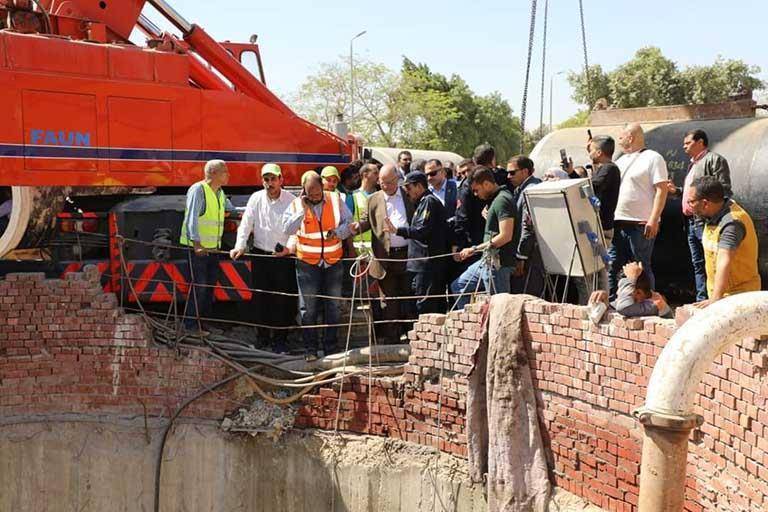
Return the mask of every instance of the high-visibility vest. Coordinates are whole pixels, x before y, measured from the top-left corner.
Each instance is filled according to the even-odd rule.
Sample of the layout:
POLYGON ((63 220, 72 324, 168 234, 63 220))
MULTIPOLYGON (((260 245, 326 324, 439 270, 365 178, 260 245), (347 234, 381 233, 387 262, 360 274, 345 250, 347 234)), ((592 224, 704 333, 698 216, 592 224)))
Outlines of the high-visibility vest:
MULTIPOLYGON (((362 233, 359 233, 353 237, 353 244, 355 248, 356 254, 369 253, 371 252, 371 231, 370 229, 362 233)), ((358 191, 353 194, 354 206, 354 217, 357 222, 360 222, 363 214, 368 208, 368 196, 362 191, 358 191)))
MULTIPOLYGON (((746 232, 745 237, 734 253, 726 290, 724 296, 750 291, 759 291, 762 287, 757 265, 758 255, 758 242, 753 222, 747 213, 736 203, 731 200, 730 212, 726 214, 739 221, 744 225, 746 232)), ((715 278, 717 263, 718 245, 722 222, 717 225, 706 224, 703 232, 702 243, 705 255, 705 260, 707 279, 707 289, 710 296, 714 293, 715 278)))
MULTIPOLYGON (((220 248, 224 225, 225 211, 225 200, 223 191, 220 189, 215 193, 206 181, 200 181, 205 194, 205 210, 203 214, 198 217, 198 228, 200 239, 200 244, 207 249, 216 249, 220 248)), ((186 221, 190 212, 185 209, 184 219, 180 239, 180 244, 188 246, 193 246, 193 242, 188 239, 186 221)))
MULTIPOLYGON (((328 231, 338 229, 341 220, 340 201, 340 194, 327 192, 324 193, 324 201, 321 218, 317 218, 312 208, 306 208, 304 220, 296 236, 296 254, 298 259, 310 265, 317 265, 324 260, 329 266, 339 262, 343 255, 342 241, 337 238, 328 240, 324 237, 328 231)), ((296 213, 305 208, 300 196, 291 203, 292 212, 296 213)))

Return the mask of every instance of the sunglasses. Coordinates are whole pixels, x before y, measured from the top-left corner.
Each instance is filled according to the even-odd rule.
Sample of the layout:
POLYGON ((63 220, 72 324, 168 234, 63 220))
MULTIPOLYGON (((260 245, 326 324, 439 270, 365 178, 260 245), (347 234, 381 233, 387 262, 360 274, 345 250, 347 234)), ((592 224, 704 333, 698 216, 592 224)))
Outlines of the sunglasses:
POLYGON ((520 170, 518 169, 514 169, 512 170, 507 170, 507 174, 510 175, 514 175, 520 170))
POLYGON ((439 171, 437 170, 433 171, 424 173, 429 177, 433 177, 437 175, 439 171))

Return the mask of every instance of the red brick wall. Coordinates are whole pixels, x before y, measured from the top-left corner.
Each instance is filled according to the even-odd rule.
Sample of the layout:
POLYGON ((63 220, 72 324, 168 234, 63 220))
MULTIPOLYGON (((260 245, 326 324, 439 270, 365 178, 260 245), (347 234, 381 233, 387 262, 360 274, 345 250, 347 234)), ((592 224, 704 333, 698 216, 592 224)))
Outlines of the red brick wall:
MULTIPOLYGON (((472 356, 483 334, 479 305, 472 305, 467 310, 444 315, 423 315, 410 333, 411 354, 403 376, 397 379, 385 378, 369 380, 366 376, 355 377, 345 386, 341 396, 341 410, 338 416, 338 429, 385 436, 434 447, 461 457, 467 457, 467 437, 465 428, 467 377, 472 367, 472 356)), ((336 429, 339 386, 322 388, 315 394, 305 395, 297 422, 297 426, 336 429)))
MULTIPOLYGON (((145 323, 139 316, 121 314, 115 295, 102 293, 98 273, 90 272, 69 274, 65 280, 49 279, 38 273, 10 274, 0 284, 0 417, 16 416, 85 413, 144 414, 168 416, 184 398, 206 385, 221 379, 226 373, 221 363, 197 352, 179 352, 153 344, 145 323)), ((205 418, 220 418, 232 405, 211 395, 192 404, 185 414, 205 418)))
MULTIPOLYGON (((636 511, 642 440, 642 430, 630 412, 644 403, 646 388, 655 360, 676 328, 675 321, 657 318, 625 319, 612 313, 597 327, 586 318, 586 308, 535 301, 525 304, 524 334, 527 338, 544 442, 547 447, 553 483, 609 511, 636 511)), ((765 408, 768 386, 761 379, 768 366, 767 343, 747 340, 721 356, 702 382, 696 406, 705 419, 704 427, 693 433, 690 446, 686 509, 690 512, 768 510, 768 412, 765 408)), ((339 429, 383 435, 436 446, 440 356, 447 362, 443 375, 443 420, 440 430, 440 448, 465 456, 467 439, 464 424, 467 375, 471 367, 471 357, 482 335, 480 310, 474 305, 470 311, 423 316, 410 334, 412 352, 404 379, 375 379, 370 407, 367 378, 355 379, 343 396, 339 429)), ((334 428, 338 390, 329 388, 305 397, 299 420, 300 426, 334 428)))

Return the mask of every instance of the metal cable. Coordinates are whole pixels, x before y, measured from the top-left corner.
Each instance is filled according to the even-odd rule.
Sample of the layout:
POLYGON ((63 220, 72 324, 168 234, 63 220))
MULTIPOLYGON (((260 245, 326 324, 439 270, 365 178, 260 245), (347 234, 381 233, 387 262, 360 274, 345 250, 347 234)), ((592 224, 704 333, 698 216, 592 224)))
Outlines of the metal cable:
POLYGON ((540 112, 540 117, 539 130, 543 133, 544 121, 545 88, 546 59, 547 49, 548 16, 548 6, 549 0, 545 0, 545 5, 543 25, 542 61, 541 74, 540 112))
POLYGON ((531 5, 530 27, 529 34, 528 49, 526 69, 520 119, 521 129, 521 153, 525 153, 525 123, 527 107, 527 99, 530 75, 530 71, 535 34, 535 24, 537 0, 532 0, 531 5))
POLYGON ((583 5, 583 0, 579 0, 581 30, 582 42, 584 58, 585 80, 587 92, 587 98, 588 108, 591 109, 594 105, 591 91, 590 78, 588 59, 588 55, 585 25, 585 19, 583 5))

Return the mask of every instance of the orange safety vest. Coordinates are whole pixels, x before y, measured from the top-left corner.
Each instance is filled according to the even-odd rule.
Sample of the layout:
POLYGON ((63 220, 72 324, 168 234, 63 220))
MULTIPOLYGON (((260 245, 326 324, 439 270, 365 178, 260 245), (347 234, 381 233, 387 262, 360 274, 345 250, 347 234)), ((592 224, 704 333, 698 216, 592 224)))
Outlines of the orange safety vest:
MULTIPOLYGON (((299 260, 311 265, 319 265, 322 259, 329 265, 337 263, 343 257, 343 250, 342 241, 337 238, 328 241, 325 236, 328 231, 337 229, 341 221, 340 204, 340 194, 332 193, 325 191, 321 217, 319 220, 310 207, 305 210, 305 218, 297 234, 296 253, 299 260)), ((297 198, 291 205, 292 211, 297 212, 304 207, 301 198, 297 198)))

